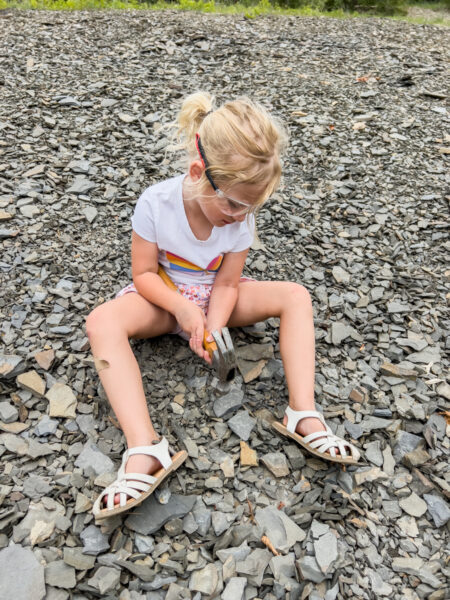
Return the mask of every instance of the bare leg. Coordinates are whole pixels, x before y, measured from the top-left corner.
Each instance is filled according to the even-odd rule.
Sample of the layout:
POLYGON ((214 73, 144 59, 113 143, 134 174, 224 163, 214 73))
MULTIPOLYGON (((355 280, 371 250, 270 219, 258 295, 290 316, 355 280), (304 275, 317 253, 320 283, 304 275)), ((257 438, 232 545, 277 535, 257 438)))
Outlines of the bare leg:
MULTIPOLYGON (((244 282, 239 285, 238 300, 229 322, 230 326, 244 326, 273 317, 280 317, 280 348, 289 394, 289 405, 294 410, 315 410, 314 395, 315 347, 312 303, 309 294, 303 286, 288 282, 244 282)), ((307 418, 298 423, 297 432, 303 435, 326 429, 317 418, 307 418)))
MULTIPOLYGON (((175 320, 172 315, 150 303, 137 293, 130 293, 97 307, 87 318, 86 327, 93 355, 97 361, 99 376, 109 401, 124 433, 129 448, 150 444, 159 437, 154 429, 149 415, 139 367, 129 343, 129 338, 143 338, 154 337, 171 331, 175 326, 175 320)), ((134 455, 128 460, 126 472, 152 473, 160 467, 159 461, 152 457, 141 455, 134 455)))

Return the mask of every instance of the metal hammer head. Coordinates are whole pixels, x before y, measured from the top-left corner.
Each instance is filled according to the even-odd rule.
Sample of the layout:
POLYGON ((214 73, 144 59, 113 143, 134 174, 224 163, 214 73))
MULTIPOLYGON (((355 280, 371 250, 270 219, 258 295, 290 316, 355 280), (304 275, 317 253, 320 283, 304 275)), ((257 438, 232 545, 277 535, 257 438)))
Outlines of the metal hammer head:
MULTIPOLYGON (((212 365, 220 381, 225 382, 234 379, 236 371, 236 358, 232 340, 229 331, 227 327, 224 327, 211 333, 215 343, 204 343, 205 349, 209 352, 212 359, 212 365)), ((205 340, 207 336, 205 332, 205 340)))

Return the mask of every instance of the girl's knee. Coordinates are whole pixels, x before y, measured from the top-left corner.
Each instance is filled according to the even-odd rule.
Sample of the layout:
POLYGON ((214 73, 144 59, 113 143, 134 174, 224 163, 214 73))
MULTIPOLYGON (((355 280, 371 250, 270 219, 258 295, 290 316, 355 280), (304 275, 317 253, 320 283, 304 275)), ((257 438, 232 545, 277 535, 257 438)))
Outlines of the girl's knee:
POLYGON ((312 300, 309 291, 302 285, 294 282, 290 282, 286 285, 288 286, 287 293, 287 297, 289 301, 297 305, 301 304, 305 308, 310 308, 312 311, 312 300))
POLYGON ((111 328, 115 321, 113 317, 109 301, 96 307, 86 318, 86 332, 89 339, 90 339, 98 334, 103 334, 111 328))

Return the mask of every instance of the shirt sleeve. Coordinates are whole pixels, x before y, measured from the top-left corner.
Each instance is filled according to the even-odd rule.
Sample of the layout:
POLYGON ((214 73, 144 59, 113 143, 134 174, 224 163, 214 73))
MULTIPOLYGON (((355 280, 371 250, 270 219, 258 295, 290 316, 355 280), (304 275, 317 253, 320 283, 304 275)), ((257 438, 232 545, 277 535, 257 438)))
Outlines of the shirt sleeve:
POLYGON ((157 241, 156 229, 157 211, 157 198, 152 198, 152 194, 149 190, 145 190, 138 200, 131 220, 133 230, 142 238, 150 242, 156 243, 157 241))
POLYGON ((244 250, 250 247, 253 242, 254 238, 255 228, 255 219, 254 215, 249 215, 241 224, 238 237, 235 244, 231 250, 231 252, 239 252, 244 250))

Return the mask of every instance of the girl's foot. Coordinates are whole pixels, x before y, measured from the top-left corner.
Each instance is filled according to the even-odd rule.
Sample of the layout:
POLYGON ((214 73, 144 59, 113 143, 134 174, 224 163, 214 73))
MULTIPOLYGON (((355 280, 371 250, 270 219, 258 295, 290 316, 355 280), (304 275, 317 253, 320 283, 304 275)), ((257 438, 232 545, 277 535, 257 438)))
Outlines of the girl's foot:
MULTIPOLYGON (((326 429, 322 422, 317 418, 312 417, 308 417, 299 421, 295 430, 300 436, 305 437, 313 433, 321 431, 326 431, 326 429)), ((285 413, 283 420, 283 425, 287 425, 288 418, 285 413)), ((336 449, 336 454, 340 455, 339 449, 336 449)), ((330 454, 329 449, 326 454, 330 454)))
POLYGON ((167 439, 163 437, 155 443, 144 446, 134 446, 126 450, 122 457, 122 463, 118 471, 115 481, 105 488, 94 502, 93 511, 97 521, 128 511, 146 500, 163 481, 187 459, 187 452, 183 450, 171 456, 170 450, 167 439), (136 460, 129 460, 134 456, 143 456, 148 458, 136 460))
POLYGON ((274 428, 282 434, 295 440, 310 453, 320 458, 332 461, 337 463, 356 464, 361 456, 357 448, 347 441, 335 435, 325 422, 322 414, 314 410, 295 410, 288 406, 283 420, 283 425, 277 421, 273 423, 274 428))
MULTIPOLYGON (((139 454, 130 456, 126 464, 125 471, 127 473, 137 473, 149 475, 152 475, 163 467, 160 462, 156 457, 139 454)), ((120 498, 119 493, 114 496, 114 504, 119 506, 120 498)), ((104 506, 106 507, 107 499, 106 496, 103 501, 104 506)))

